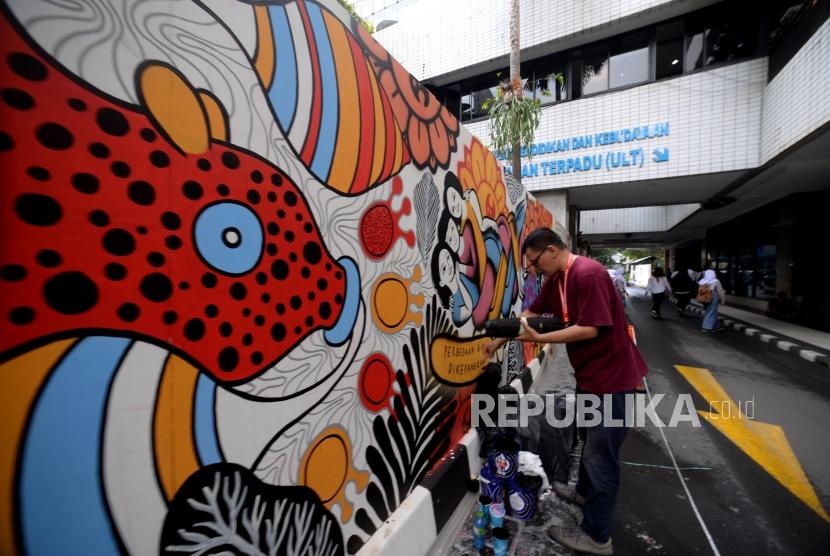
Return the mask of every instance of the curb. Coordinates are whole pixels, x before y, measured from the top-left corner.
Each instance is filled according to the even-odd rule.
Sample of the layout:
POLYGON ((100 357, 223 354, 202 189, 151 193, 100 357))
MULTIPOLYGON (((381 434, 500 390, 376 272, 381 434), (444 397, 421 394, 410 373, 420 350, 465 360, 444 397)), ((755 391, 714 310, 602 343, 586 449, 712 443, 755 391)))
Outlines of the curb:
MULTIPOLYGON (((358 552, 358 556, 379 555, 402 556, 427 554, 435 541, 468 491, 468 486, 471 479, 477 478, 481 469, 482 461, 479 456, 480 442, 477 430, 471 427, 460 440, 427 475, 424 479, 374 533, 358 552)), ((523 368, 509 384, 520 396, 529 391, 541 372, 543 359, 548 352, 544 348, 530 364, 523 368)))
MULTIPOLYGON (((718 317, 722 326, 741 332, 748 336, 756 338, 765 343, 771 344, 784 351, 796 354, 805 360, 816 363, 824 367, 830 368, 830 355, 812 348, 801 345, 789 337, 774 333, 770 331, 733 318, 718 317)), ((703 316, 706 310, 691 304, 686 307, 686 311, 690 312, 698 316, 703 316)), ((676 299, 671 298, 670 302, 676 305, 676 299)))

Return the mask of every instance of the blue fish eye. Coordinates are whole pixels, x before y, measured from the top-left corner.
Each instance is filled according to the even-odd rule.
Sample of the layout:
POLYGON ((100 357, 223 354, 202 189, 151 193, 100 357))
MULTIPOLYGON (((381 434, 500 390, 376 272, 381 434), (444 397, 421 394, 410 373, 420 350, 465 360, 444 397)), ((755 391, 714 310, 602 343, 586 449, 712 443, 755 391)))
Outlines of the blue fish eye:
POLYGON ((194 228, 194 238, 197 252, 208 265, 223 273, 233 275, 242 275, 254 269, 262 256, 264 237, 262 225, 254 212, 244 205, 233 202, 220 202, 207 207, 197 216, 194 228))

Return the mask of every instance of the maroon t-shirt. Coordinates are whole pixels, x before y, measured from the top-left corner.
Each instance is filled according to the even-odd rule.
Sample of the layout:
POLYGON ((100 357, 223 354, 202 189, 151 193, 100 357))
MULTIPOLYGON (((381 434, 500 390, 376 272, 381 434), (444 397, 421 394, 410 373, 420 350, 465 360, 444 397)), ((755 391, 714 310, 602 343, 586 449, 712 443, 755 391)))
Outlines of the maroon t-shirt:
MULTIPOLYGON (((569 319, 571 325, 593 326, 598 328, 598 334, 595 338, 567 344, 568 355, 575 372, 577 387, 582 391, 595 394, 615 393, 635 389, 647 370, 645 362, 628 334, 626 318, 620 298, 606 269, 598 261, 580 255, 573 262, 568 273, 567 295, 569 319)), ((537 314, 551 313, 558 317, 563 318, 558 285, 564 277, 564 272, 560 272, 547 279, 539 294, 528 310, 537 314)))

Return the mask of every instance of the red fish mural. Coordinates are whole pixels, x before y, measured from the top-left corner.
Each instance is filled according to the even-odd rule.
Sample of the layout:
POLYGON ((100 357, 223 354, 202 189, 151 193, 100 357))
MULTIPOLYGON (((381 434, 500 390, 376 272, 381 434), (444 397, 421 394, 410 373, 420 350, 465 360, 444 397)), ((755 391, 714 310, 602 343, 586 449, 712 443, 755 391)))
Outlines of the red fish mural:
MULTIPOLYGON (((163 126, 134 107, 112 102, 78 85, 28 45, 3 21, 0 26, 3 37, 0 71, 6 108, 0 134, 0 164, 4 183, 0 216, 9 232, 1 239, 3 295, 0 300, 0 351, 10 356, 33 346, 29 344, 89 333, 143 337, 176 351, 223 382, 245 381, 272 365, 313 330, 332 328, 340 315, 346 291, 346 272, 329 254, 300 191, 281 170, 253 154, 214 140, 197 155, 171 141, 163 126)), ((156 73, 162 66, 156 64, 146 69, 156 73)))

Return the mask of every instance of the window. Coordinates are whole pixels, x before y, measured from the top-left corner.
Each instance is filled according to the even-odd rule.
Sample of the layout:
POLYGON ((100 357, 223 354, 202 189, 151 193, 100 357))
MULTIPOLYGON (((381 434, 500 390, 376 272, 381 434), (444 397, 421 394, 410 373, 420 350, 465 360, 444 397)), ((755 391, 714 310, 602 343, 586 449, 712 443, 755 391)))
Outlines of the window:
POLYGON ((495 77, 488 80, 491 86, 487 87, 487 81, 479 81, 476 87, 468 87, 464 89, 461 98, 461 121, 465 121, 473 119, 487 116, 488 112, 484 106, 485 102, 496 97, 498 81, 495 77))
MULTIPOLYGON (((645 83, 678 76, 720 64, 732 63, 761 53, 760 48, 764 41, 764 9, 749 10, 741 3, 720 2, 713 6, 648 27, 606 39, 599 42, 526 62, 522 69, 524 95, 529 98, 535 98, 545 105, 645 83), (564 77, 561 84, 554 78, 558 73, 564 77)), ((499 73, 490 73, 450 85, 456 92, 456 97, 444 96, 444 104, 459 106, 462 121, 488 116, 482 105, 495 96, 500 75, 505 76, 509 71, 505 68, 499 73)), ((817 14, 822 21, 828 18, 817 14)), ((794 5, 795 0, 785 0, 794 5)))
POLYGON ((703 14, 699 13, 686 17, 685 71, 692 71, 704 67, 728 62, 748 57, 755 53, 757 43, 758 25, 758 14, 748 13, 745 9, 734 6, 719 5, 703 14))
POLYGON ((655 75, 656 79, 661 79, 681 74, 683 70, 683 37, 684 29, 682 20, 678 20, 670 23, 656 27, 656 40, 655 75))
POLYGON ((492 87, 481 89, 472 93, 472 104, 471 117, 476 118, 486 116, 489 114, 485 107, 485 103, 495 98, 497 91, 497 87, 492 87))
POLYGON ((757 25, 751 25, 755 22, 744 14, 731 14, 725 17, 721 14, 720 18, 716 19, 706 26, 706 66, 716 64, 747 57, 754 53, 757 31, 757 25))
POLYGON ((460 96, 458 92, 452 88, 449 87, 443 90, 443 98, 441 99, 442 103, 452 115, 459 119, 460 119, 460 113, 459 109, 460 105, 460 96))
POLYGON ((649 77, 649 38, 648 31, 641 31, 621 37, 612 49, 609 61, 609 84, 610 88, 622 87, 648 81, 649 77))
POLYGON ((563 61, 557 64, 550 64, 542 66, 536 69, 534 73, 533 94, 533 98, 540 100, 542 105, 550 104, 567 99, 567 88, 565 79, 566 73, 566 63, 563 61), (557 74, 562 76, 561 84, 556 78, 557 74))
POLYGON ((803 2, 803 0, 783 0, 771 9, 771 27, 769 35, 770 46, 769 69, 768 81, 772 80, 778 73, 816 32, 830 16, 830 2, 803 2))
POLYGON ((703 67, 704 45, 704 27, 702 15, 698 14, 690 17, 686 20, 686 34, 687 38, 685 52, 685 58, 684 67, 686 72, 692 71, 703 67))
POLYGON ((755 297, 761 299, 771 299, 775 298, 777 278, 777 244, 757 245, 756 259, 755 290, 755 297))
POLYGON ((584 56, 573 64, 573 85, 575 93, 574 97, 578 97, 600 92, 604 91, 608 89, 608 58, 607 47, 603 44, 585 50, 584 56))
POLYGON ((471 114, 471 110, 473 101, 471 94, 461 95, 460 116, 460 121, 466 121, 472 118, 471 114))

